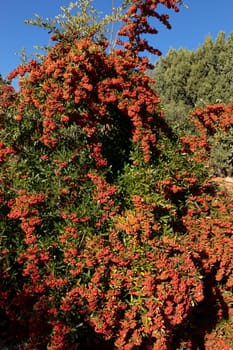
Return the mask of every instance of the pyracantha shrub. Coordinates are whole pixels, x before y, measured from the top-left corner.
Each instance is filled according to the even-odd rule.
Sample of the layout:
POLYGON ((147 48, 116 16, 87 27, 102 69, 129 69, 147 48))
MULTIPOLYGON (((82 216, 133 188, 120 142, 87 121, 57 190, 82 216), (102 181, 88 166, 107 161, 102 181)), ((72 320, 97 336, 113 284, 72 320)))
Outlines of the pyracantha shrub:
POLYGON ((232 172, 233 156, 233 144, 232 140, 233 132, 233 107, 232 103, 228 105, 222 104, 207 105, 206 108, 198 108, 193 111, 190 116, 191 121, 194 125, 197 131, 196 135, 183 136, 181 139, 185 146, 194 156, 197 161, 205 162, 211 173, 215 175, 224 176, 231 176, 232 172))
MULTIPOLYGON (((143 46, 148 49, 147 44, 141 42, 140 35, 148 30, 147 16, 158 17, 156 7, 160 3, 177 10, 176 1, 156 1, 133 1, 126 14, 130 19, 119 34, 128 36, 130 45, 107 53, 107 42, 90 36, 70 40, 69 36, 59 39, 43 58, 18 67, 8 78, 20 75, 19 91, 15 93, 9 85, 4 87, 1 101, 0 158, 0 217, 0 299, 1 325, 0 334, 6 345, 21 344, 22 349, 122 349, 151 349, 158 350, 181 349, 185 346, 210 349, 230 349, 232 336, 232 238, 233 226, 231 198, 215 189, 208 179, 204 167, 189 155, 164 120, 158 97, 151 88, 152 81, 145 73, 149 60, 136 56, 143 46), (204 321, 199 325, 199 315, 204 321)), ((167 16, 160 18, 166 24, 167 16)))

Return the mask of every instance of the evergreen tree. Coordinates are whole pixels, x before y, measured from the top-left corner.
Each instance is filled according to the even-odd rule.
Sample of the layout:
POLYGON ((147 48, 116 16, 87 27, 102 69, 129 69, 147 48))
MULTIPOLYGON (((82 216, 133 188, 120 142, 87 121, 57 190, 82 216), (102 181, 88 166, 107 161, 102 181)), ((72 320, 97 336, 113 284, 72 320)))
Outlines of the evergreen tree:
POLYGON ((155 83, 154 87, 160 96, 167 120, 172 121, 173 128, 177 128, 183 130, 183 131, 191 128, 186 117, 188 113, 193 107, 192 102, 186 91, 186 85, 190 73, 192 60, 193 60, 193 52, 185 49, 180 49, 177 51, 172 48, 169 51, 166 57, 160 58, 155 67, 155 76, 154 74, 155 83))
POLYGON ((230 34, 226 41, 224 32, 220 32, 214 42, 210 35, 207 36, 202 46, 198 47, 196 51, 191 51, 187 49, 182 49, 176 50, 172 48, 164 58, 160 58, 157 62, 154 69, 153 76, 156 82, 154 87, 161 97, 163 107, 166 112, 166 118, 172 121, 173 127, 180 130, 181 133, 188 129, 193 130, 187 118, 188 113, 195 107, 199 106, 203 107, 208 104, 212 104, 218 102, 230 103, 233 97, 233 75, 232 71, 233 61, 233 34, 230 34))
MULTIPOLYGON (((218 63, 218 79, 217 83, 215 87, 215 95, 217 99, 223 101, 221 102, 230 103, 233 98, 233 69, 232 71, 233 63, 233 33, 231 33, 225 42, 225 44, 221 51, 219 48, 219 45, 217 46, 218 50, 216 54, 218 63)), ((221 40, 217 38, 216 43, 221 40)), ((222 36, 224 35, 220 33, 222 36)))

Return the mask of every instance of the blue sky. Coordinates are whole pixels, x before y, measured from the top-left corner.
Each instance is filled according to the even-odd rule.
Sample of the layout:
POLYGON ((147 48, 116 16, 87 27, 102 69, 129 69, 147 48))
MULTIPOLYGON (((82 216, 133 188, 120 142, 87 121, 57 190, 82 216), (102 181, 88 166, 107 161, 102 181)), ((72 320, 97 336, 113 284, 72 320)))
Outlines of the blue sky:
MULTIPOLYGON (((202 44, 206 36, 209 34, 215 39, 217 35, 220 31, 224 31, 227 37, 233 30, 233 0, 183 0, 189 8, 182 7, 179 13, 167 9, 163 6, 159 7, 160 12, 167 12, 170 16, 170 21, 172 25, 172 30, 168 30, 158 23, 157 26, 159 33, 151 38, 153 44, 165 54, 172 47, 177 49, 181 47, 191 49, 195 49, 202 44)), ((16 54, 24 47, 28 54, 35 52, 34 45, 47 45, 49 42, 49 35, 45 30, 29 25, 24 24, 24 19, 28 19, 33 18, 35 13, 39 14, 42 18, 53 17, 60 12, 60 7, 68 5, 70 1, 60 0, 2 0, 0 7, 0 73, 4 77, 21 63, 20 56, 16 54)), ((110 11, 112 0, 94 0, 93 4, 95 5, 97 9, 106 12, 110 11)), ((157 57, 150 56, 150 60, 154 63, 157 57)), ((115 7, 119 4, 121 0, 115 0, 115 7)))

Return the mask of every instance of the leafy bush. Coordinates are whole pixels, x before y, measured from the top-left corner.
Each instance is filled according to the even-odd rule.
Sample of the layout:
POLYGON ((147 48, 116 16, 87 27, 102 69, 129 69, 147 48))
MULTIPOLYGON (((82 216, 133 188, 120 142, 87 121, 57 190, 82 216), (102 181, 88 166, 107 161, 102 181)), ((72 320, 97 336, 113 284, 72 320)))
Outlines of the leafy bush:
POLYGON ((195 109, 190 115, 191 121, 198 132, 196 135, 185 136, 181 137, 182 141, 194 155, 195 159, 198 161, 204 161, 209 169, 211 175, 226 176, 231 176, 232 172, 233 158, 232 128, 233 124, 233 107, 232 103, 228 105, 222 104, 207 105, 207 107, 195 109))
MULTIPOLYGON (((149 61, 136 55, 144 48, 154 51, 146 42, 142 43, 140 37, 146 28, 150 31, 145 16, 158 16, 156 9, 157 1, 139 1, 130 6, 125 19, 126 25, 119 33, 131 39, 121 43, 126 47, 106 53, 107 41, 88 35, 75 40, 60 36, 41 61, 32 61, 16 69, 8 78, 20 75, 20 90, 16 93, 6 84, 2 84, 0 158, 1 162, 0 199, 1 210, 0 283, 1 336, 7 344, 22 343, 24 349, 130 349, 180 349, 185 346, 213 348, 213 336, 215 349, 230 349, 232 336, 232 237, 233 227, 231 199, 223 193, 217 193, 207 177, 204 166, 183 151, 183 145, 165 122, 158 97, 151 88, 152 82, 145 74, 149 61), (203 322, 200 326, 198 315, 202 316, 203 322)), ((164 5, 177 9, 174 1, 161 1, 164 5)), ((160 19, 168 25, 166 16, 160 19)))

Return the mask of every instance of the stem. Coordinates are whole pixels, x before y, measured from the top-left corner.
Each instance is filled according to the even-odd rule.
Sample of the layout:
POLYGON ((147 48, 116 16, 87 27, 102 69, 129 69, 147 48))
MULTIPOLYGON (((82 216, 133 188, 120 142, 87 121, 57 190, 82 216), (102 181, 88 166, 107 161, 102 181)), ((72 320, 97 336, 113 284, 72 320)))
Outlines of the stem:
MULTIPOLYGON (((110 42, 110 53, 113 49, 113 38, 114 26, 114 22, 115 22, 113 19, 111 27, 110 42)), ((112 13, 113 15, 114 4, 114 0, 112 0, 112 13)))

